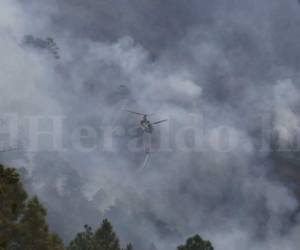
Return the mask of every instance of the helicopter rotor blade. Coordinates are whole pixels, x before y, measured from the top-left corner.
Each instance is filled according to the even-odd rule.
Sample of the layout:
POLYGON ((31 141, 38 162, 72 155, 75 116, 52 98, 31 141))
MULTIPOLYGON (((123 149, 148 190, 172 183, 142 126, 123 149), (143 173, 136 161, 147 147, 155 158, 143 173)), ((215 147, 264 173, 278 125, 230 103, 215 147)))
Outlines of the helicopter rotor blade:
POLYGON ((162 123, 168 121, 166 118, 165 120, 163 120, 152 123, 152 125, 154 125, 162 123))
POLYGON ((128 110, 126 110, 127 112, 138 115, 142 115, 142 116, 147 114, 144 114, 132 111, 128 110))
POLYGON ((126 109, 127 112, 138 115, 145 116, 150 116, 154 114, 145 114, 133 111, 127 110, 126 109))

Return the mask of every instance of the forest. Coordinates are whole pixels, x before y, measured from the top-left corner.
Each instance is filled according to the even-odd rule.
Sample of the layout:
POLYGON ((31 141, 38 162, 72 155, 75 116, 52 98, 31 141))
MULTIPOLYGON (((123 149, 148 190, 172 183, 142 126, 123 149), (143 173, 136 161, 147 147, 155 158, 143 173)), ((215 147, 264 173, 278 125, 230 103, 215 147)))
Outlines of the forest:
MULTIPOLYGON (((115 232, 111 223, 108 219, 104 219, 98 228, 94 230, 88 225, 84 225, 83 231, 74 236, 74 239, 65 246, 60 236, 50 231, 47 221, 47 210, 43 206, 37 196, 29 197, 23 186, 20 176, 16 169, 7 167, 0 165, 0 250, 20 249, 25 250, 132 250, 136 248, 129 242, 124 248, 120 244, 120 240, 115 232)), ((204 240, 198 235, 194 235, 186 240, 183 245, 178 246, 177 250, 214 250, 211 242, 204 240)))

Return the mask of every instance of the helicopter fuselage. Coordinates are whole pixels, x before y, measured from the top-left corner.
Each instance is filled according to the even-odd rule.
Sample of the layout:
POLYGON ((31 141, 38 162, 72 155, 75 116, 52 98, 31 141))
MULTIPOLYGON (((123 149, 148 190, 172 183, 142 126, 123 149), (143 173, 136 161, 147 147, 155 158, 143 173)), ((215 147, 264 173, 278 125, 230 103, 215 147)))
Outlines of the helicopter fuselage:
POLYGON ((168 119, 158 121, 151 123, 147 118, 148 114, 144 114, 128 110, 127 111, 127 112, 137 115, 141 115, 143 117, 141 121, 140 122, 140 126, 143 131, 148 133, 152 134, 154 126, 155 125, 159 124, 163 122, 166 122, 167 120, 168 119))
POLYGON ((142 120, 141 120, 140 124, 142 129, 146 132, 148 133, 152 133, 153 131, 153 127, 150 121, 145 118, 142 120))

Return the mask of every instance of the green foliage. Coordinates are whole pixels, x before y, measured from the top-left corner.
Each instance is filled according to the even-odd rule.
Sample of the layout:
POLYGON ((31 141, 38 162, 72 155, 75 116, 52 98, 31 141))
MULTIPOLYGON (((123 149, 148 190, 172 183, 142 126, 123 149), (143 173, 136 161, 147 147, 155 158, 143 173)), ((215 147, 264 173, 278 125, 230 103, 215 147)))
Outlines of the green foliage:
POLYGON ((15 169, 9 168, 4 168, 4 166, 0 165, 0 210, 1 208, 0 220, 3 224, 3 219, 10 223, 14 222, 17 219, 25 205, 25 201, 27 197, 27 195, 23 188, 22 184, 20 183, 19 176, 15 169))
POLYGON ((45 220, 46 211, 41 205, 37 197, 32 198, 34 199, 29 200, 26 208, 25 208, 23 216, 20 223, 20 228, 22 233, 20 242, 24 250, 39 249, 48 249, 49 232, 47 224, 45 220))
POLYGON ((185 245, 180 246, 176 249, 181 250, 214 250, 214 249, 211 243, 208 241, 203 240, 199 235, 195 235, 187 240, 185 245))
MULTIPOLYGON (((47 213, 45 209, 39 201, 37 197, 27 200, 27 194, 23 187, 18 174, 15 169, 5 167, 0 164, 0 250, 14 249, 31 250, 64 250, 63 243, 57 234, 50 234, 46 219, 47 213)), ((94 233, 91 227, 86 225, 84 232, 78 233, 74 240, 69 245, 68 250, 121 250, 118 237, 116 235, 110 222, 106 218, 102 223, 101 227, 94 233)), ((133 250, 132 246, 130 243, 125 250, 133 250)))
POLYGON ((5 249, 13 242, 12 240, 17 233, 18 229, 17 221, 20 217, 25 206, 27 195, 23 188, 18 175, 15 169, 10 168, 6 168, 2 165, 0 165, 0 249, 5 249))
POLYGON ((102 223, 102 225, 95 233, 94 239, 97 250, 120 250, 119 240, 116 235, 110 222, 106 219, 104 219, 102 223))
POLYGON ((131 243, 129 244, 128 244, 125 250, 133 250, 133 247, 131 243))
POLYGON ((111 224, 107 219, 104 219, 100 228, 93 232, 91 227, 85 225, 85 230, 77 234, 75 238, 70 243, 67 249, 69 250, 133 250, 132 244, 128 244, 125 249, 120 248, 119 240, 115 233, 111 224))
MULTIPOLYGON (((0 250, 14 249, 18 250, 63 250, 65 249, 62 241, 58 235, 50 233, 46 219, 47 213, 45 209, 39 201, 37 197, 27 200, 27 194, 23 187, 18 174, 15 169, 7 168, 0 164, 0 250)), ((118 238, 109 220, 104 219, 100 228, 93 232, 92 228, 86 225, 83 232, 78 233, 74 239, 70 243, 67 250, 133 250, 133 246, 129 243, 125 248, 121 248, 118 238)), ((185 244, 176 248, 179 250, 214 250, 212 244, 208 241, 203 240, 199 235, 195 235, 187 240, 185 244)))
POLYGON ((63 242, 60 237, 56 234, 52 234, 51 236, 50 234, 49 241, 49 249, 52 250, 63 250, 65 249, 64 246, 63 242))
POLYGON ((92 228, 87 225, 85 225, 85 231, 77 234, 74 240, 71 241, 69 247, 66 249, 71 250, 93 250, 95 249, 94 238, 94 233, 92 232, 92 228))
POLYGON ((37 197, 35 197, 27 201, 27 194, 23 187, 18 174, 15 169, 7 168, 0 164, 0 250, 13 249, 32 250, 36 249, 51 250, 64 250, 63 244, 60 238, 56 235, 50 234, 46 220, 46 211, 40 203, 37 197))

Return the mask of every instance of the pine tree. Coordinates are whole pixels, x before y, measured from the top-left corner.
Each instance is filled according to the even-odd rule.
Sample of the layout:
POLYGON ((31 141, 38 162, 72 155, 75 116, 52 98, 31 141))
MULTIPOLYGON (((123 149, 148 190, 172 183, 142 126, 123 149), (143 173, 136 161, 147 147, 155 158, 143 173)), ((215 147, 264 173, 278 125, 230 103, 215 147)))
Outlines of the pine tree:
POLYGON ((119 240, 115 233, 111 224, 107 219, 104 219, 101 226, 96 232, 94 237, 95 245, 97 250, 121 250, 120 247, 119 240))
POLYGON ((20 223, 20 227, 22 235, 21 240, 22 249, 26 250, 39 249, 48 249, 49 237, 49 232, 48 227, 46 221, 46 210, 42 206, 39 201, 37 197, 33 197, 28 203, 24 211, 24 214, 22 218, 20 223))
POLYGON ((214 250, 214 249, 211 243, 208 241, 203 240, 199 235, 195 235, 187 240, 185 245, 180 246, 176 249, 181 250, 214 250))
POLYGON ((71 241, 69 247, 66 249, 71 250, 95 250, 94 237, 91 226, 85 225, 85 231, 77 234, 74 240, 71 241))
POLYGON ((129 244, 128 244, 125 250, 133 250, 133 247, 131 243, 129 244))
POLYGON ((128 244, 125 248, 120 248, 119 240, 115 233, 111 224, 106 218, 102 223, 101 228, 97 229, 95 233, 91 230, 93 229, 87 225, 85 225, 85 231, 78 233, 74 239, 70 243, 67 250, 133 250, 132 244, 128 244))
POLYGON ((61 240, 57 235, 49 233, 48 226, 46 220, 46 211, 40 203, 37 196, 27 202, 27 194, 23 187, 18 174, 15 169, 7 168, 0 164, 0 250, 14 249, 31 250, 39 249, 48 250, 65 250, 61 240))
POLYGON ((49 247, 49 250, 65 250, 64 245, 60 237, 56 234, 53 234, 49 236, 49 245, 48 243, 49 247))
POLYGON ((0 249, 6 249, 8 246, 18 244, 14 241, 19 237, 17 237, 18 231, 18 227, 17 222, 20 217, 25 206, 27 195, 22 185, 18 174, 15 169, 10 168, 6 168, 2 165, 0 165, 0 249))

